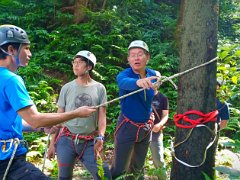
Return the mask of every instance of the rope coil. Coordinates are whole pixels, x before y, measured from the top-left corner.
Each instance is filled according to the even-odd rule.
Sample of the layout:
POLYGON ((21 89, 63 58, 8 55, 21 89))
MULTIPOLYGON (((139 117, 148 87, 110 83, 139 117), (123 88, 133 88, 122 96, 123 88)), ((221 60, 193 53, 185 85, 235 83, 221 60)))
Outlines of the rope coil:
POLYGON ((193 111, 189 111, 183 114, 180 114, 174 115, 174 121, 177 127, 182 128, 189 128, 190 130, 186 138, 182 141, 174 145, 173 146, 173 141, 171 141, 171 148, 173 157, 180 163, 188 167, 194 168, 202 166, 205 163, 206 159, 207 150, 213 145, 217 137, 217 123, 215 123, 215 131, 214 131, 204 124, 208 122, 215 122, 217 118, 218 111, 213 111, 209 113, 205 114, 201 112, 196 110, 191 110, 193 111), (194 129, 198 128, 199 127, 203 127, 207 129, 214 137, 212 141, 210 141, 205 150, 203 155, 203 159, 202 162, 196 165, 192 165, 181 160, 176 156, 175 151, 177 147, 178 147, 187 141, 190 137, 194 129), (200 117, 194 120, 190 119, 187 115, 190 115, 193 114, 200 116, 200 117), (179 122, 181 119, 186 122, 189 124, 181 124, 179 122))
POLYGON ((213 111, 206 114, 203 113, 199 111, 195 110, 191 110, 191 111, 186 112, 183 114, 175 114, 174 117, 174 121, 176 126, 180 128, 193 128, 200 124, 203 124, 209 122, 215 122, 217 118, 218 111, 213 111), (200 116, 200 117, 194 120, 191 119, 186 115, 190 115, 193 114, 200 116), (190 124, 180 124, 180 121, 181 119, 190 124))

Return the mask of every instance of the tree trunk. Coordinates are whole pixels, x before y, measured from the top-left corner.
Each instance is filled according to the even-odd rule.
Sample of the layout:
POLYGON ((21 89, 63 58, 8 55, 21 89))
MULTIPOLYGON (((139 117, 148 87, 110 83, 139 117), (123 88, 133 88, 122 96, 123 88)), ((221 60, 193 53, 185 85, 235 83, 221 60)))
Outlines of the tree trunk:
MULTIPOLYGON (((216 57, 217 41, 218 8, 218 0, 182 0, 181 5, 180 16, 178 26, 180 53, 180 66, 179 70, 180 72, 208 61, 216 57)), ((216 63, 213 63, 184 75, 179 78, 178 92, 177 113, 182 114, 190 110, 197 110, 206 114, 207 113, 215 110, 216 82, 216 63)), ((208 144, 212 141, 213 135, 207 128, 201 127, 193 129, 192 133, 187 141, 175 148, 175 153, 177 158, 190 165, 197 166, 204 160, 204 153, 208 144)), ((191 180, 195 179, 199 180, 204 179, 203 172, 207 174, 212 180, 214 176, 214 171, 212 168, 215 164, 215 153, 216 147, 214 144, 207 152, 206 159, 203 165, 196 167, 190 167, 179 162, 173 156, 173 162, 171 174, 171 180, 191 180)), ((186 139, 191 129, 180 128, 176 129, 175 141, 174 146, 186 139)), ((213 130, 215 127, 213 122, 205 124, 213 130)), ((193 114, 190 118, 195 119, 199 117, 193 114)))
POLYGON ((88 4, 88 0, 77 0, 75 1, 74 10, 74 22, 77 23, 83 22, 83 21, 85 17, 85 10, 88 4))

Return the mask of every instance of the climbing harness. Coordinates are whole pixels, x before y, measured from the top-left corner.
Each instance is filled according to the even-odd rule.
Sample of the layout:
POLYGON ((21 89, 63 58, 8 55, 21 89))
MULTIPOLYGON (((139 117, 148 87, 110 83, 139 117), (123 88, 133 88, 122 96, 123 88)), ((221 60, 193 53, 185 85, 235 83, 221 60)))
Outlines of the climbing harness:
POLYGON ((61 136, 66 136, 71 138, 72 140, 72 147, 73 147, 76 154, 77 154, 76 150, 74 146, 74 144, 78 144, 80 140, 84 140, 84 146, 80 154, 77 158, 77 159, 81 159, 82 156, 86 148, 88 141, 94 140, 94 138, 97 132, 92 133, 94 134, 87 135, 83 135, 71 133, 67 127, 63 127, 60 132, 57 138, 56 137, 55 145, 61 136))
POLYGON ((14 148, 11 156, 6 169, 3 177, 3 180, 5 180, 7 176, 9 170, 13 160, 15 156, 15 154, 20 143, 21 145, 21 143, 26 146, 27 142, 24 140, 20 140, 17 138, 13 138, 15 139, 1 140, 0 141, 0 142, 4 143, 3 144, 1 149, 3 153, 5 153, 9 151, 12 147, 14 144, 14 148), (8 150, 7 148, 6 150, 7 145, 5 144, 10 143, 9 146, 8 150))
POLYGON ((133 125, 138 128, 137 135, 136 133, 136 138, 135 142, 139 141, 138 140, 139 135, 140 131, 140 129, 142 129, 146 131, 147 133, 145 137, 150 133, 153 127, 153 123, 154 125, 153 121, 154 121, 152 117, 154 116, 152 115, 151 115, 149 120, 145 123, 137 123, 131 120, 125 116, 123 114, 124 119, 122 121, 118 126, 116 129, 115 133, 114 134, 115 138, 118 131, 122 126, 125 123, 129 123, 133 125))
POLYGON ((180 163, 188 167, 195 168, 195 167, 199 167, 204 164, 204 163, 206 159, 207 150, 213 145, 217 137, 217 123, 215 123, 215 131, 214 131, 204 124, 210 122, 216 122, 218 111, 213 111, 209 113, 205 114, 201 112, 196 110, 191 110, 193 111, 189 111, 183 114, 180 114, 174 115, 174 121, 176 126, 180 128, 186 128, 190 129, 189 133, 188 133, 186 138, 182 141, 174 145, 173 146, 173 141, 171 141, 171 148, 173 157, 180 163), (175 149, 188 140, 192 133, 195 128, 199 128, 197 127, 203 127, 207 129, 214 137, 212 141, 210 142, 209 143, 206 148, 203 155, 203 159, 201 163, 197 165, 192 165, 187 163, 183 161, 178 158, 177 157, 175 153, 175 149), (196 115, 200 116, 200 117, 194 120, 190 119, 187 115, 191 115, 192 114, 196 115), (182 121, 187 122, 187 124, 181 124, 180 121, 182 118, 182 121))

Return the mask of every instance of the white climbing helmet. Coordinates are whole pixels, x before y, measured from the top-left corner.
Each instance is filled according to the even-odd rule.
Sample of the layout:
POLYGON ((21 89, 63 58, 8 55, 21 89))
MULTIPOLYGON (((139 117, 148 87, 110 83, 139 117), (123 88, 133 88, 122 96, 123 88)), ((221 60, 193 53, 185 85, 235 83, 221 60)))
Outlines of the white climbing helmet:
POLYGON ((86 50, 81 50, 83 51, 79 51, 75 56, 76 58, 76 56, 80 56, 84 57, 90 61, 91 63, 92 61, 93 67, 94 68, 96 64, 96 56, 92 53, 91 52, 86 50))
POLYGON ((149 51, 148 45, 143 41, 141 40, 135 40, 131 42, 128 48, 129 51, 131 48, 141 48, 147 51, 148 53, 149 51))

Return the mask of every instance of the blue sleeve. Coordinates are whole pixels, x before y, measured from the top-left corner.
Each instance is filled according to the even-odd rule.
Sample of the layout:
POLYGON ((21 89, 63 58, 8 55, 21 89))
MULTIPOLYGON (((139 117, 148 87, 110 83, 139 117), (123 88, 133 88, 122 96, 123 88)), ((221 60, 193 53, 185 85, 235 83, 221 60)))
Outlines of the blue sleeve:
POLYGON ((219 112, 219 113, 221 120, 229 120, 230 116, 229 108, 227 104, 228 103, 223 103, 223 105, 220 111, 219 112))
POLYGON ((134 78, 128 77, 126 73, 123 72, 121 73, 117 76, 117 81, 119 89, 127 90, 129 91, 133 91, 139 89, 139 88, 136 83, 138 79, 134 78))
POLYGON ((21 109, 28 106, 33 105, 33 102, 30 97, 28 92, 27 91, 23 81, 21 77, 19 76, 15 76, 11 78, 10 78, 8 83, 6 86, 6 94, 12 107, 16 112, 21 109))

